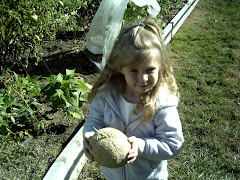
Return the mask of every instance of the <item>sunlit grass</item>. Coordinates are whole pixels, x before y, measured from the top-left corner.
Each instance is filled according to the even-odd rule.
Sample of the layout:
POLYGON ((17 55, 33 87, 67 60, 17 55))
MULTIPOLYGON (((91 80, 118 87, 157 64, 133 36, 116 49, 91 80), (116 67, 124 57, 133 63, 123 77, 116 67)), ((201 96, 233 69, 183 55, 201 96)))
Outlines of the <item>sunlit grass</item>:
POLYGON ((171 50, 171 54, 174 59, 175 74, 181 93, 181 101, 178 108, 182 121, 185 138, 185 143, 181 154, 176 159, 169 161, 170 178, 177 179, 238 179, 240 172, 240 130, 239 126, 240 120, 239 108, 240 108, 239 84, 240 40, 239 36, 240 32, 239 23, 240 13, 239 15, 240 1, 228 1, 218 0, 214 1, 206 0, 201 0, 192 15, 175 36, 169 46, 171 50))

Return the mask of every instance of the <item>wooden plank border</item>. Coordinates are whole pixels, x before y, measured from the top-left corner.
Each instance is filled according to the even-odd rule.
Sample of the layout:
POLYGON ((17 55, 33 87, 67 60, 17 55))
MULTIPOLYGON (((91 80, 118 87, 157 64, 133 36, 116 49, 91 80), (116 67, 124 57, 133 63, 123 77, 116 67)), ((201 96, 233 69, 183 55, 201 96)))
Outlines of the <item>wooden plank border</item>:
POLYGON ((163 32, 163 37, 165 44, 168 44, 184 22, 188 17, 199 1, 200 0, 189 0, 188 2, 178 13, 168 24, 164 29, 163 32))
POLYGON ((43 179, 44 180, 73 180, 77 179, 87 159, 84 153, 83 146, 83 137, 82 133, 83 129, 83 125, 81 128, 67 145, 61 153, 57 158, 55 162, 52 165, 43 179))

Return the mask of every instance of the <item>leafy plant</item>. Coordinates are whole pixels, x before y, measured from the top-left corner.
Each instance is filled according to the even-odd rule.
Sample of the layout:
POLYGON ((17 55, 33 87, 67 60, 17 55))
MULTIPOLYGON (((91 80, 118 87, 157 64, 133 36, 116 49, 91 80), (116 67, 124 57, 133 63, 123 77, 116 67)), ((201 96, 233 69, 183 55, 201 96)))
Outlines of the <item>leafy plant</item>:
POLYGON ((39 77, 35 76, 30 77, 28 74, 26 78, 19 77, 15 72, 7 71, 9 72, 5 75, 5 79, 1 78, 2 83, 4 88, 0 89, 0 130, 2 134, 13 135, 16 140, 21 140, 25 134, 30 136, 28 132, 19 130, 18 132, 11 131, 11 127, 14 125, 20 129, 26 126, 26 127, 30 126, 32 122, 38 122, 38 117, 37 108, 39 104, 34 98, 35 96, 39 96, 41 91, 37 81, 39 77))
MULTIPOLYGON (((39 49, 40 42, 43 37, 50 36, 52 35, 53 29, 48 27, 48 24, 45 24, 44 21, 47 18, 42 16, 47 16, 46 9, 50 9, 46 3, 42 3, 44 8, 38 6, 40 3, 36 0, 32 1, 20 0, 21 1, 15 0, 11 1, 3 0, 0 6, 0 11, 1 15, 0 19, 1 23, 0 40, 0 56, 2 61, 5 66, 0 68, 5 69, 9 62, 13 61, 13 62, 17 59, 25 52, 29 49, 34 49, 33 55, 37 53, 37 49, 39 49)), ((24 64, 27 65, 27 62, 24 64)))
POLYGON ((14 72, 8 71, 5 77, 1 77, 2 85, 4 88, 0 88, 0 128, 1 134, 14 137, 14 139, 18 141, 22 139, 25 135, 30 136, 28 128, 33 128, 36 130, 44 129, 43 117, 41 115, 38 111, 38 107, 40 104, 38 101, 41 96, 45 96, 45 102, 51 102, 53 111, 61 109, 65 112, 67 116, 73 119, 76 118, 83 118, 82 105, 87 99, 87 94, 89 90, 88 86, 84 82, 80 80, 75 79, 75 76, 80 74, 75 73, 75 70, 66 70, 66 75, 62 75, 61 73, 57 75, 52 75, 48 77, 44 77, 41 81, 39 76, 31 76, 22 77, 14 72), (13 125, 16 128, 12 128, 13 125))
POLYGON ((148 16, 148 14, 147 10, 148 6, 142 7, 137 6, 137 5, 132 2, 131 1, 128 5, 127 9, 125 11, 123 20, 123 24, 130 23, 137 23, 141 22, 143 18, 148 16))
POLYGON ((79 26, 75 19, 77 19, 78 15, 77 13, 72 13, 69 15, 64 16, 64 13, 71 10, 65 5, 53 0, 49 1, 43 1, 35 0, 31 1, 23 0, 14 0, 10 1, 6 0, 2 0, 0 7, 0 52, 1 70, 6 70, 7 66, 12 63, 17 61, 27 50, 32 50, 31 56, 27 57, 23 60, 26 60, 22 63, 27 67, 29 62, 28 61, 29 57, 35 59, 35 63, 38 63, 40 59, 39 55, 41 48, 41 41, 46 40, 53 40, 58 30, 64 27, 64 28, 68 26, 74 27, 79 26), (76 24, 71 24, 72 21, 76 24))
MULTIPOLYGON (((157 0, 161 8, 160 12, 157 17, 156 19, 158 24, 163 28, 165 27, 171 18, 173 18, 176 13, 182 8, 185 3, 186 0, 157 0)), ((130 23, 139 23, 143 20, 142 19, 147 17, 149 15, 147 11, 148 7, 149 6, 139 7, 132 2, 131 1, 128 5, 128 7, 125 11, 124 17, 123 24, 130 23)))
POLYGON ((49 101, 53 103, 53 110, 57 110, 58 108, 63 109, 66 113, 67 116, 73 119, 74 118, 81 118, 83 117, 82 108, 82 103, 87 100, 87 93, 89 90, 88 86, 82 81, 81 80, 77 80, 74 76, 79 74, 75 74, 75 70, 66 70, 66 75, 62 75, 60 72, 58 75, 52 75, 49 77, 44 77, 47 81, 43 84, 42 88, 42 92, 47 95, 46 101, 49 101))

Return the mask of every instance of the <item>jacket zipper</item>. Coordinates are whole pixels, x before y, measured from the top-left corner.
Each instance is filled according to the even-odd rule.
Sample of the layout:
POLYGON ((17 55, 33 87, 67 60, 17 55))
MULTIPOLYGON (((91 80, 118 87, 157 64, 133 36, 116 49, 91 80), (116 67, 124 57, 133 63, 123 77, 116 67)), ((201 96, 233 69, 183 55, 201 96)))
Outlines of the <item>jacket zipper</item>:
POLYGON ((138 118, 136 119, 130 123, 126 126, 124 126, 124 131, 122 132, 126 135, 127 134, 127 130, 129 126, 138 120, 138 118))
MULTIPOLYGON (((123 132, 126 136, 127 132, 127 128, 133 123, 139 119, 137 118, 126 126, 127 125, 124 125, 123 121, 121 119, 118 114, 113 107, 112 109, 116 114, 116 115, 120 121, 121 121, 124 126, 124 128, 123 132)), ((126 180, 126 165, 124 165, 123 169, 124 173, 123 171, 124 175, 122 176, 124 176, 124 180, 126 180)), ((110 104, 106 98, 105 99, 106 101, 110 107, 112 107, 111 104, 111 102, 110 104)))

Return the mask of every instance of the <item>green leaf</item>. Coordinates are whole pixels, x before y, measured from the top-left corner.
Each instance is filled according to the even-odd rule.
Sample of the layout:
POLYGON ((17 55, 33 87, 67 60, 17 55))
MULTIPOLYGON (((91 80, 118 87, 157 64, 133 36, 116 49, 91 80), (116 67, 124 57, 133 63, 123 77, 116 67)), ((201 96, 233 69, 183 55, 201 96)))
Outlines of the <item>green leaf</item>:
POLYGON ((65 100, 66 108, 72 107, 72 104, 65 100))
POLYGON ((69 79, 69 84, 73 85, 73 86, 77 84, 79 84, 79 82, 77 80, 73 79, 69 79))
POLYGON ((7 106, 11 106, 15 101, 15 98, 10 95, 11 96, 5 96, 3 100, 3 101, 7 106))
POLYGON ((60 98, 64 96, 64 92, 60 89, 56 89, 56 93, 52 96, 58 96, 60 98))
POLYGON ((26 112, 27 110, 30 114, 32 120, 38 120, 35 118, 35 114, 33 110, 29 108, 26 108, 26 112))
POLYGON ((74 118, 70 113, 66 113, 67 117, 70 119, 74 120, 74 118))
POLYGON ((87 93, 81 93, 80 97, 80 101, 85 102, 87 101, 88 95, 87 93))
POLYGON ((31 76, 31 78, 28 74, 29 81, 37 83, 37 80, 39 80, 40 76, 34 75, 31 76))
POLYGON ((6 108, 5 110, 0 112, 1 116, 3 116, 7 118, 11 117, 10 116, 10 114, 6 112, 6 108))
POLYGON ((20 131, 19 134, 20 139, 23 139, 24 135, 23 131, 20 131))
POLYGON ((64 100, 57 98, 58 99, 53 99, 52 101, 53 105, 52 109, 53 107, 53 110, 57 110, 59 108, 64 108, 65 106, 64 100))
POLYGON ((71 114, 72 114, 74 118, 76 118, 81 119, 83 116, 83 114, 80 114, 76 112, 72 112, 71 114))
POLYGON ((38 101, 33 101, 32 104, 37 107, 38 106, 40 106, 42 104, 37 102, 38 101))
POLYGON ((14 106, 19 107, 19 108, 16 108, 16 109, 20 109, 20 111, 24 110, 26 107, 25 107, 25 104, 22 104, 22 103, 18 102, 17 101, 13 103, 14 106), (21 109, 20 108, 21 108, 21 109))
POLYGON ((74 96, 75 97, 71 97, 70 96, 69 101, 73 106, 74 107, 77 109, 79 104, 78 103, 78 97, 74 96))
POLYGON ((85 92, 90 90, 88 86, 83 82, 79 80, 77 81, 76 81, 72 90, 80 91, 81 92, 85 92))
POLYGON ((14 41, 14 39, 11 39, 9 43, 10 46, 14 41))
POLYGON ((15 118, 12 116, 10 116, 11 121, 15 124, 15 118))
POLYGON ((19 79, 18 75, 14 72, 13 72, 15 80, 15 81, 19 81, 19 79))
POLYGON ((13 134, 13 133, 10 129, 6 127, 6 129, 9 134, 13 134))
POLYGON ((64 80, 63 79, 62 84, 69 84, 69 83, 71 79, 69 80, 64 80))
POLYGON ((75 70, 72 70, 66 69, 66 75, 72 78, 73 78, 75 74, 75 70))
POLYGON ((14 17, 16 18, 18 23, 21 24, 22 24, 21 21, 21 19, 17 16, 14 17))
POLYGON ((5 41, 6 37, 6 33, 5 35, 6 30, 6 26, 2 26, 1 29, 2 36, 2 40, 5 41))
POLYGON ((26 125, 22 124, 18 124, 20 123, 16 124, 18 127, 24 127, 26 125))
POLYGON ((56 77, 56 81, 62 83, 63 79, 63 76, 60 72, 56 77))
POLYGON ((1 115, 0 118, 0 127, 3 126, 9 127, 8 126, 8 122, 4 120, 3 119, 1 115))

